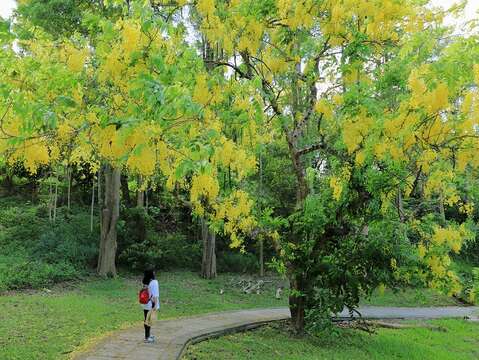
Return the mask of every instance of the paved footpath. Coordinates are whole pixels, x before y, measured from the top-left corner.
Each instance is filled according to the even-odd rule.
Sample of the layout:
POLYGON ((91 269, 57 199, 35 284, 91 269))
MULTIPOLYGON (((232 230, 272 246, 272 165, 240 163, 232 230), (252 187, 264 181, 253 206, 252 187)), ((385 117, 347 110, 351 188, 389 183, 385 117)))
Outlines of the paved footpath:
MULTIPOLYGON (((269 322, 290 318, 289 308, 278 308, 274 309, 263 309, 232 311, 178 319, 155 321, 152 331, 158 340, 153 344, 144 344, 142 339, 143 333, 143 325, 120 331, 105 339, 89 352, 79 355, 74 359, 83 360, 126 359, 139 360, 175 360, 180 359, 183 352, 187 346, 205 339, 222 335, 226 333, 240 331, 257 327, 269 322)), ((472 317, 479 312, 479 307, 459 307, 449 306, 447 307, 413 308, 387 307, 362 307, 358 309, 364 318, 375 319, 416 319, 457 318, 472 317)), ((338 317, 349 317, 348 313, 344 310, 338 317)))

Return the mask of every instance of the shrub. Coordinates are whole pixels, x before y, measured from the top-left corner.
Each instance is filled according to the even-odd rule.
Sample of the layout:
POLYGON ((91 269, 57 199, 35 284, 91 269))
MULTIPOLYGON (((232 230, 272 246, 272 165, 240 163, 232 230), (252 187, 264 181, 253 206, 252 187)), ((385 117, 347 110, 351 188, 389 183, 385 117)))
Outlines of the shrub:
POLYGON ((0 290, 28 288, 35 288, 47 286, 57 282, 69 280, 79 276, 78 272, 70 263, 63 261, 52 264, 34 260, 30 260, 21 254, 14 254, 16 256, 2 257, 0 268, 0 290))
POLYGON ((91 265, 95 264, 98 248, 98 227, 91 234, 89 211, 83 208, 77 208, 68 213, 65 208, 57 208, 57 220, 54 225, 49 222, 47 213, 43 205, 37 206, 8 199, 1 199, 4 206, 0 208, 0 254, 4 254, 0 259, 0 290, 40 287, 75 278, 85 273, 91 265))
POLYGON ((192 243, 184 235, 176 233, 158 234, 152 232, 148 232, 146 239, 142 242, 132 244, 126 247, 119 255, 119 262, 123 265, 130 267, 134 270, 144 270, 145 267, 151 267, 162 270, 176 268, 193 269, 199 266, 201 257, 201 250, 198 244, 192 243))
POLYGON ((217 255, 217 268, 218 272, 225 272, 248 273, 253 273, 259 271, 259 264, 258 260, 254 254, 248 253, 242 254, 244 253, 225 251, 217 255))
POLYGON ((80 270, 84 270, 94 265, 98 254, 98 229, 94 229, 94 231, 90 232, 90 222, 89 217, 85 214, 73 215, 68 221, 62 221, 48 228, 44 233, 40 234, 38 239, 33 247, 34 252, 38 258, 48 263, 54 263, 60 261, 64 261, 70 263, 80 270))

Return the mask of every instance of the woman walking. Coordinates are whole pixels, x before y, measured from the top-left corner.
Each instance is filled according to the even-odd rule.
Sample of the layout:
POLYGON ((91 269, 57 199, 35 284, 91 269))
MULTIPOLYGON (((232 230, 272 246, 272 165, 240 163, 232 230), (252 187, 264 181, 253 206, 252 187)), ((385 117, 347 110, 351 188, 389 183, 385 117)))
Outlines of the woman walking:
POLYGON ((155 337, 151 335, 152 318, 156 312, 160 309, 159 298, 159 284, 155 277, 155 273, 151 270, 145 270, 144 273, 143 281, 142 281, 144 288, 148 290, 149 299, 148 297, 148 303, 144 304, 143 303, 144 317, 145 343, 152 343, 155 341, 155 337))

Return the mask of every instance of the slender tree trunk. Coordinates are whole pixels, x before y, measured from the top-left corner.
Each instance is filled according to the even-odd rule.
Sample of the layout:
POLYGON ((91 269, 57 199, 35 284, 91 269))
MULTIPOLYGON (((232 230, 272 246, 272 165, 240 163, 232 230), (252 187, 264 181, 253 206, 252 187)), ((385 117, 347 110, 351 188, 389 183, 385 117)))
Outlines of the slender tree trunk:
POLYGON ((69 165, 66 169, 68 186, 67 193, 67 207, 68 211, 70 211, 71 203, 71 179, 72 171, 70 166, 69 165))
POLYGON ((50 173, 49 186, 49 199, 48 203, 49 217, 49 221, 52 222, 53 220, 52 212, 53 208, 53 193, 51 181, 51 175, 50 173))
POLYGON ((145 196, 145 209, 148 214, 149 201, 148 194, 148 190, 147 190, 144 192, 145 196))
POLYGON ((98 188, 98 200, 97 200, 99 211, 99 217, 100 233, 101 235, 102 227, 103 227, 102 220, 102 208, 103 204, 102 199, 102 189, 101 185, 102 173, 102 166, 100 166, 97 176, 98 188))
POLYGON ((138 183, 137 198, 137 207, 139 208, 143 208, 144 206, 144 192, 141 188, 143 184, 142 179, 139 175, 138 179, 138 183))
MULTIPOLYGON (((305 304, 304 285, 307 278, 307 274, 298 275, 298 269, 296 269, 294 263, 290 263, 286 265, 289 267, 289 276, 290 288, 292 291, 289 297, 289 306, 291 314, 291 321, 294 328, 297 333, 303 333, 305 324, 305 304)), ((287 140, 291 158, 297 181, 296 206, 297 209, 301 209, 309 193, 309 188, 306 181, 304 164, 302 163, 301 156, 297 149, 297 146, 295 132, 287 134, 287 140)))
POLYGON ((104 203, 102 211, 102 224, 99 255, 97 271, 102 276, 117 276, 115 261, 117 246, 117 224, 119 217, 120 193, 120 183, 121 171, 108 165, 104 169, 105 177, 105 186, 104 203))
POLYGON ((6 188, 7 192, 7 194, 11 195, 12 194, 15 192, 15 185, 13 180, 13 176, 10 172, 7 168, 3 184, 3 187, 6 188))
POLYGON ((55 224, 56 220, 57 209, 58 197, 58 178, 56 179, 55 188, 54 198, 53 209, 53 221, 55 224))
POLYGON ((93 179, 92 182, 92 195, 91 200, 90 219, 90 229, 91 233, 93 233, 94 215, 95 194, 95 179, 93 179))
POLYGON ((439 205, 441 220, 444 225, 446 222, 445 210, 444 205, 444 197, 442 191, 439 196, 439 205))
POLYGON ((206 279, 211 279, 216 278, 217 274, 216 267, 216 263, 215 244, 216 236, 215 232, 210 229, 206 220, 202 219, 201 225, 202 231, 203 248, 202 267, 202 277, 206 279))
MULTIPOLYGON (((262 209, 263 195, 263 162, 262 151, 261 153, 262 148, 260 146, 259 161, 259 175, 260 179, 259 184, 259 188, 260 210, 262 209)), ((259 242, 259 254, 260 272, 260 276, 264 278, 264 242, 262 237, 260 237, 259 242)))
POLYGON ((290 285, 292 293, 289 297, 289 305, 291 316, 292 325, 297 333, 303 333, 305 324, 305 297, 297 294, 303 294, 304 290, 304 280, 296 275, 292 275, 290 278, 290 285))
POLYGON ((130 193, 128 185, 128 175, 124 173, 121 176, 121 187, 122 197, 127 207, 129 207, 132 205, 131 200, 130 193))
POLYGON ((260 276, 263 277, 264 277, 264 243, 262 237, 259 241, 259 248, 260 266, 260 276))
POLYGON ((405 222, 405 216, 403 202, 401 189, 398 186, 398 193, 397 197, 398 207, 398 213, 401 224, 405 222))

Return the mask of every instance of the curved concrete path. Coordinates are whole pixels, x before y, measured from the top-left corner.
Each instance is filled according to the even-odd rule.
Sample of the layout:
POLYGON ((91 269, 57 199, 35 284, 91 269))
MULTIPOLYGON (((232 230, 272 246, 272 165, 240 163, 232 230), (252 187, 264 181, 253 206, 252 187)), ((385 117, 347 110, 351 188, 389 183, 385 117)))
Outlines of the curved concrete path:
MULTIPOLYGON (((102 341, 94 348, 88 352, 75 357, 75 359, 88 360, 122 359, 143 360, 179 360, 188 345, 213 337, 217 337, 226 333, 240 331, 257 327, 272 321, 287 319, 291 316, 288 308, 278 308, 274 309, 263 309, 232 311, 186 318, 156 321, 151 333, 156 334, 157 341, 153 344, 144 344, 142 340, 143 332, 143 325, 120 331, 113 336, 102 341)), ((358 309, 364 318, 373 319, 430 319, 460 317, 458 318, 472 317, 479 312, 479 307, 452 307, 409 308, 391 307, 362 307, 358 309)), ((337 316, 341 318, 349 318, 348 312, 344 311, 337 316)))

